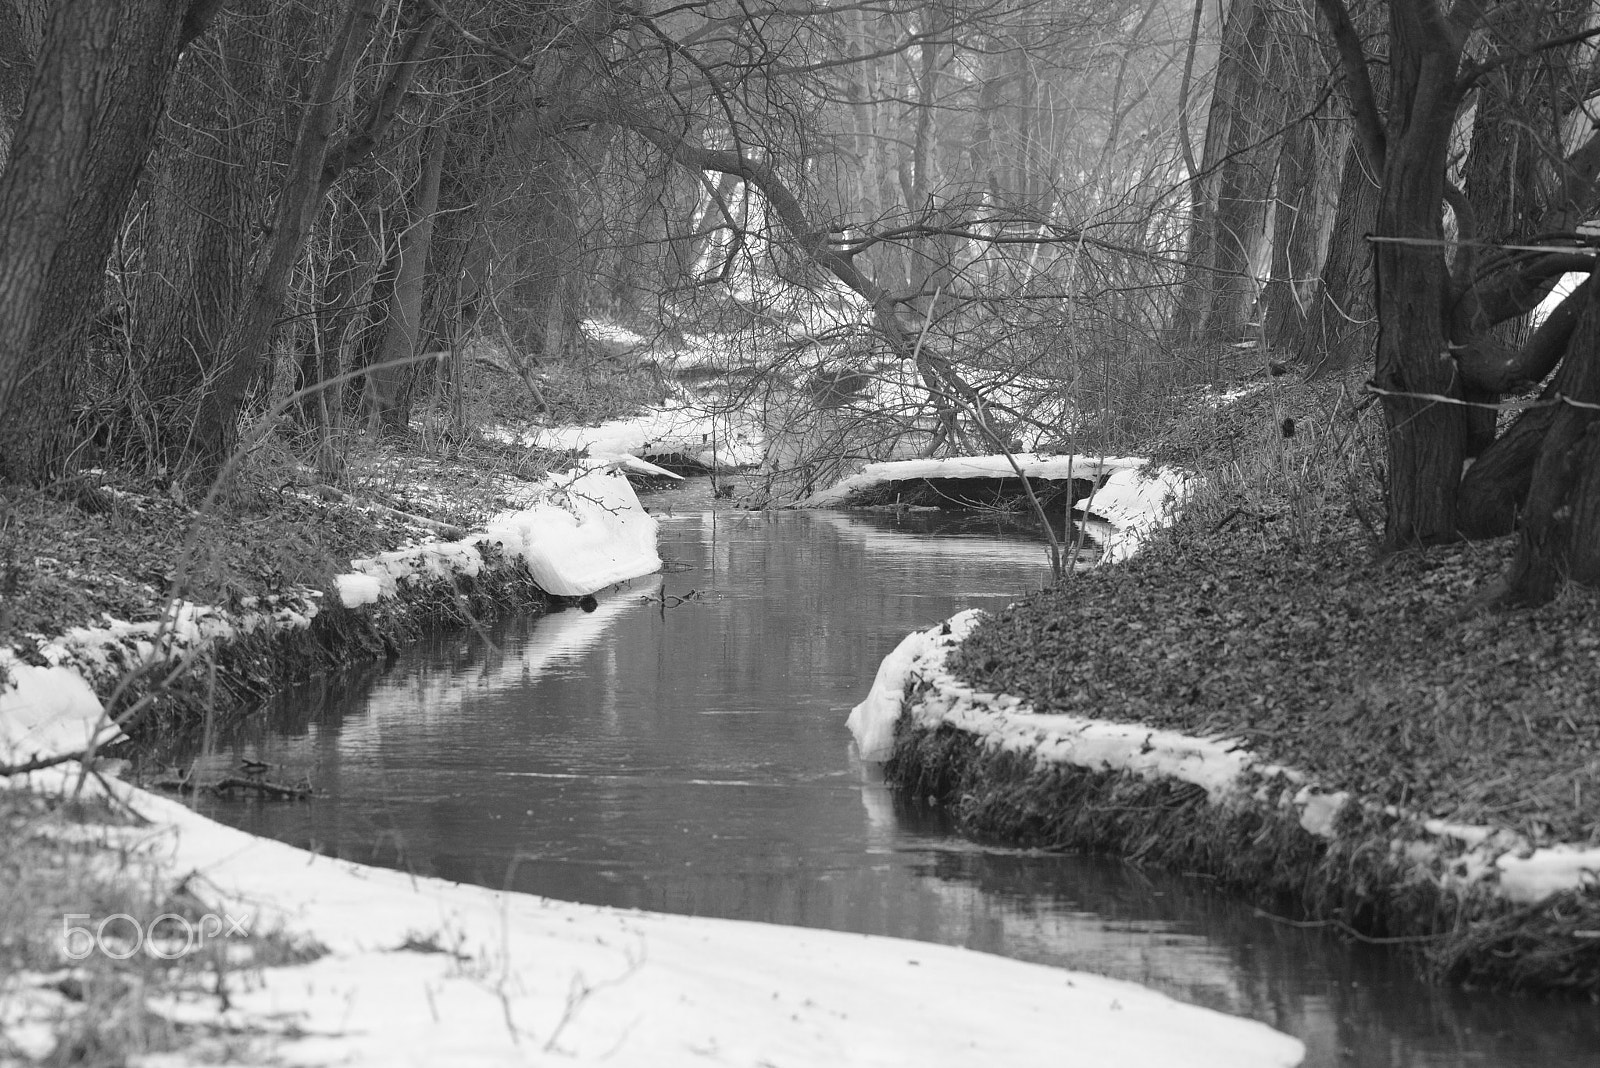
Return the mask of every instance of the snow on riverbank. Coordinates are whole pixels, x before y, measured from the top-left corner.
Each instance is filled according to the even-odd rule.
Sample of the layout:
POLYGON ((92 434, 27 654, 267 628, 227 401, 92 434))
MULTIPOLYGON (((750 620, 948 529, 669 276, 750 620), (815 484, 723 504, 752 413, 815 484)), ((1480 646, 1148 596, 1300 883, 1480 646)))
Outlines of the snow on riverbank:
POLYGON ((669 405, 592 427, 571 426, 499 431, 499 438, 528 447, 579 453, 599 460, 632 456, 648 459, 685 458, 719 473, 757 466, 763 458, 764 441, 757 421, 735 414, 716 413, 695 406, 669 405))
POLYGON ((1120 561, 1132 555, 1149 532, 1170 521, 1193 489, 1193 476, 1165 466, 1146 472, 1147 462, 1140 458, 1025 454, 886 461, 866 464, 861 471, 799 502, 797 507, 818 508, 844 506, 864 492, 890 483, 917 480, 1016 478, 1018 468, 1030 479, 1093 481, 1093 493, 1073 504, 1073 514, 1104 523, 1094 536, 1101 541, 1106 562, 1120 561))
MULTIPOLYGON (((1336 817, 1351 798, 1347 792, 1324 788, 1301 771, 1263 761, 1235 739, 1198 737, 1143 726, 1060 714, 1039 714, 1018 697, 975 690, 949 673, 944 662, 983 616, 981 610, 962 611, 941 625, 909 635, 883 661, 867 697, 850 712, 848 724, 864 761, 883 761, 892 754, 896 724, 903 713, 916 725, 930 729, 947 725, 968 734, 995 750, 1031 755, 1040 764, 1068 764, 1095 771, 1123 771, 1146 778, 1166 777, 1203 787, 1214 804, 1262 802, 1293 810, 1303 830, 1321 837, 1333 838, 1336 817)), ((1600 848, 1562 844, 1535 849, 1526 839, 1506 829, 1426 819, 1419 824, 1430 840, 1393 844, 1413 862, 1417 878, 1464 890, 1483 888, 1518 905, 1535 904, 1559 892, 1593 886, 1600 868, 1600 848)))
MULTIPOLYGON (((109 788, 151 824, 108 831, 173 882, 184 881, 209 910, 245 919, 252 933, 277 932, 327 950, 313 962, 252 970, 230 987, 227 1007, 198 992, 157 1008, 173 1017, 223 1030, 255 1055, 294 1064, 423 1065, 559 1063, 662 1066, 716 1063, 796 1065, 1039 1065, 1063 1063, 1110 1068, 1263 1068, 1298 1064, 1304 1047, 1265 1026, 1183 1004, 1133 984, 941 946, 831 932, 593 907, 457 884, 323 858, 211 822, 174 802, 113 782, 109 788)), ((36 998, 33 1021, 10 1019, 12 1033, 36 1033, 69 1005, 36 998)), ((162 1058, 169 1065, 189 1064, 180 1051, 162 1058)))
POLYGON ((640 505, 630 485, 618 469, 599 467, 552 478, 540 503, 520 511, 504 513, 487 522, 484 531, 454 542, 436 542, 353 562, 353 572, 337 576, 335 582, 344 606, 354 608, 394 594, 402 582, 462 575, 474 577, 486 566, 479 544, 486 542, 497 545, 506 558, 524 561, 542 590, 557 596, 579 596, 661 569, 655 546, 656 522, 640 505))
MULTIPOLYGON (((357 609, 400 594, 406 585, 443 579, 475 578, 497 563, 484 555, 525 563, 542 590, 555 596, 580 596, 660 570, 655 518, 645 512, 615 463, 573 470, 549 480, 531 506, 495 517, 484 530, 457 541, 430 543, 353 562, 351 572, 334 577, 334 591, 345 607, 357 609)), ((11 651, 0 649, 0 764, 82 750, 91 739, 101 744, 116 733, 111 724, 70 718, 85 707, 80 698, 106 691, 133 666, 175 659, 241 636, 308 627, 318 612, 317 595, 279 599, 282 603, 251 602, 236 611, 185 602, 173 604, 162 619, 140 622, 110 620, 99 626, 73 628, 37 647, 44 666, 27 663, 11 651)))

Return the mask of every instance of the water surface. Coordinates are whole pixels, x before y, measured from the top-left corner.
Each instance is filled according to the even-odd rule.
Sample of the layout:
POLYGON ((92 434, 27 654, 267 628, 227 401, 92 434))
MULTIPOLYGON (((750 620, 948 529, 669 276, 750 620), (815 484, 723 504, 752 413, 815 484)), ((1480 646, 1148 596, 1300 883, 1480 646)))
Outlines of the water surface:
POLYGON ((1046 581, 1045 549, 993 516, 972 516, 941 531, 925 517, 691 511, 663 517, 661 546, 670 570, 603 595, 597 608, 431 637, 386 666, 358 669, 285 695, 202 762, 216 773, 247 754, 274 763, 273 778, 311 778, 319 794, 312 803, 206 802, 207 812, 247 830, 364 862, 578 901, 889 935, 946 943, 1135 980, 1193 1002, 1258 1018, 1304 1039, 1310 1066, 1600 1065, 1600 1011, 1587 1004, 1474 996, 1419 985, 1393 951, 1344 944, 1326 930, 1300 928, 1264 916, 1197 877, 1151 871, 1110 860, 985 848, 952 835, 937 813, 903 806, 854 758, 844 716, 865 693, 881 659, 907 633, 967 607, 998 607, 1046 581))

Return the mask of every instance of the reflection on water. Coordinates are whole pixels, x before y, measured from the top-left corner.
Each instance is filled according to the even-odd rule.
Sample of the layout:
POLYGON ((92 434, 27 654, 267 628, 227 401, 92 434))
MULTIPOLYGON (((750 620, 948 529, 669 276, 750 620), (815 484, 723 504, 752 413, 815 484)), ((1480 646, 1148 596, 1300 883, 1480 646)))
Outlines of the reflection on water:
POLYGON ((594 613, 574 611, 426 641, 384 669, 357 670, 291 693, 206 760, 222 767, 247 754, 278 764, 273 777, 311 777, 320 796, 307 804, 208 803, 211 814, 249 830, 327 852, 429 874, 595 903, 878 933, 954 944, 1141 981, 1182 998, 1264 1020, 1307 1041, 1310 1065, 1600 1065, 1600 1023, 1592 1006, 1473 997, 1417 985, 1394 956, 1265 919, 1197 879, 1140 870, 1112 861, 982 848, 950 835, 936 812, 906 810, 853 759, 843 716, 866 690, 880 660, 907 632, 974 605, 996 607, 1038 585, 1049 572, 1042 545, 986 528, 947 535, 915 530, 895 516, 720 512, 665 518, 661 549, 672 570, 605 595, 594 613))

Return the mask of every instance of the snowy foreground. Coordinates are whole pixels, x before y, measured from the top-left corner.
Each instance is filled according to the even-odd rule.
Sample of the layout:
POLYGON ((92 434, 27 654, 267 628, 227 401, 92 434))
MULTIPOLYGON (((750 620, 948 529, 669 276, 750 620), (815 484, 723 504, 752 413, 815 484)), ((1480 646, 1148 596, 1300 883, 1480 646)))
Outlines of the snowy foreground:
MULTIPOLYGON (((1019 697, 975 690, 948 672, 944 661, 983 617, 980 610, 967 610, 938 626, 909 635, 883 660, 868 696, 852 710, 848 722, 863 760, 883 761, 892 753, 895 725, 902 713, 924 728, 948 725, 969 734, 993 749, 1030 755, 1041 764, 1067 764, 1093 770, 1124 771, 1149 779, 1167 777, 1203 787, 1213 803, 1261 801, 1294 810, 1303 829, 1320 837, 1333 837, 1336 818, 1345 805, 1357 802, 1345 791, 1327 790, 1302 771, 1263 761, 1236 739, 1195 737, 1177 732, 1058 713, 1038 714, 1019 697), (924 683, 915 699, 907 703, 903 695, 912 682, 924 683)), ((1418 878, 1465 890, 1482 886, 1516 904, 1534 905, 1561 891, 1592 885, 1600 864, 1600 848, 1564 844, 1535 849, 1525 838, 1507 829, 1427 819, 1420 824, 1432 841, 1394 843, 1415 864, 1418 878)))
MULTIPOLYGON (((123 840, 198 893, 209 909, 248 919, 252 933, 275 930, 326 947, 314 963, 246 972, 232 986, 227 1009, 200 992, 159 1008, 173 1018, 224 1029, 286 1063, 326 1065, 606 1064, 615 1065, 1038 1065, 1263 1068, 1298 1064, 1301 1044, 1262 1025, 1179 1003, 1136 985, 942 946, 838 933, 586 906, 456 884, 322 858, 208 821, 176 803, 112 782, 112 789, 152 825, 125 831, 123 840)), ((46 1025, 61 1008, 42 994, 8 1011, 10 1034, 47 1049, 46 1025)))
MULTIPOLYGON (((162 886, 185 885, 210 911, 242 919, 252 935, 275 934, 325 951, 310 963, 242 969, 230 983, 227 1004, 200 990, 162 997, 151 1009, 221 1040, 151 1059, 167 1066, 249 1058, 308 1065, 489 1065, 540 1063, 630 1065, 1071 1065, 1113 1068, 1275 1068, 1299 1063, 1302 1044, 1263 1025, 1177 1002, 1137 985, 948 947, 866 936, 586 906, 426 878, 324 858, 217 824, 178 804, 115 781, 92 781, 149 822, 103 830, 162 886)), ((395 594, 416 578, 474 573, 487 565, 478 546, 487 539, 575 593, 657 569, 653 523, 615 474, 579 471, 534 508, 493 522, 487 533, 363 561, 338 582, 338 596, 352 608, 395 594)), ((244 618, 189 604, 164 625, 114 623, 80 630, 48 646, 49 668, 0 661, 0 748, 9 759, 75 749, 112 731, 85 676, 117 662, 111 654, 166 655, 262 626, 305 626, 315 605, 265 610, 244 618)), ((62 1019, 80 1009, 41 976, 14 978, 0 1002, 0 1026, 25 1054, 44 1056, 62 1019)), ((78 779, 70 763, 8 784, 61 790, 78 779)))

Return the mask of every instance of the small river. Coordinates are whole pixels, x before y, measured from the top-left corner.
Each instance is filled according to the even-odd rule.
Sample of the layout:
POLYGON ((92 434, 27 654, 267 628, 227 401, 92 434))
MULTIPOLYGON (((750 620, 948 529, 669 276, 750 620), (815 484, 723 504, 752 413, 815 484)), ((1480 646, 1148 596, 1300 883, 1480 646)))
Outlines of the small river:
POLYGON ((1394 953, 1268 919, 1197 877, 1142 869, 1112 860, 980 847, 952 834, 937 814, 902 805, 854 757, 844 716, 866 692, 881 659, 905 634, 971 606, 997 608, 1046 581, 1045 548, 981 515, 940 525, 923 517, 707 511, 681 496, 655 498, 667 571, 600 596, 598 607, 431 637, 385 666, 360 667, 286 694, 201 759, 202 775, 224 773, 246 755, 272 763, 272 780, 311 778, 318 796, 308 803, 201 801, 203 812, 255 833, 354 860, 583 902, 869 933, 940 942, 1137 981, 1189 1001, 1262 1020, 1305 1041, 1308 1066, 1600 1066, 1600 1010, 1589 1004, 1473 995, 1419 985, 1394 953))

